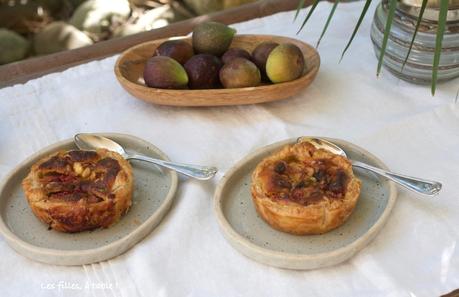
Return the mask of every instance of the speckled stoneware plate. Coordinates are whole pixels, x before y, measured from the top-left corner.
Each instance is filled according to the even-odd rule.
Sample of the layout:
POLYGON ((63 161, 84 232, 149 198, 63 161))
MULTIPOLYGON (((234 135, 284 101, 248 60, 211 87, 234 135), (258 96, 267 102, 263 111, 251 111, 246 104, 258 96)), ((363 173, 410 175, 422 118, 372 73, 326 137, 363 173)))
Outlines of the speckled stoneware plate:
MULTIPOLYGON (((387 220, 396 200, 397 194, 395 186, 391 183, 370 173, 358 170, 353 171, 362 182, 361 195, 354 211, 344 225, 330 232, 320 235, 298 236, 280 232, 270 227, 256 212, 250 193, 251 175, 256 166, 263 158, 276 151, 286 144, 294 143, 297 139, 290 139, 264 147, 250 154, 239 162, 225 174, 217 187, 214 198, 214 209, 223 234, 230 244, 240 252, 248 257, 265 264, 281 268, 296 269, 314 269, 337 264, 348 259, 368 244, 381 229, 387 220)), ((328 139, 343 148, 351 159, 362 161, 381 168, 388 169, 383 163, 364 149, 343 140, 328 139)))
MULTIPOLYGON (((21 182, 29 172, 31 165, 43 157, 59 150, 77 149, 72 139, 68 139, 45 148, 20 164, 5 178, 0 186, 0 231, 11 247, 21 254, 36 261, 58 265, 82 265, 102 261, 122 254, 150 233, 166 214, 172 203, 177 188, 178 178, 176 173, 172 171, 165 171, 161 172, 151 164, 137 161, 130 161, 133 168, 134 180, 134 186, 133 203, 128 213, 117 223, 109 228, 71 234, 48 230, 48 226, 37 219, 32 212, 26 200, 21 186, 21 182)), ((105 134, 98 134, 108 137, 121 144, 129 152, 135 152, 156 158, 168 160, 167 156, 152 144, 132 136, 121 134, 105 134)))

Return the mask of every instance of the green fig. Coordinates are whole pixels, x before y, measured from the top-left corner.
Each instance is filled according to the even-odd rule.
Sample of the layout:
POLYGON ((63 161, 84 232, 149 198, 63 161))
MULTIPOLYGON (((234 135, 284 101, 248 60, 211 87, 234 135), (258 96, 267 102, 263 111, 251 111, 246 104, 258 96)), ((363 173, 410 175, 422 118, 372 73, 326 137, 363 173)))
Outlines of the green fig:
POLYGON ((296 45, 289 43, 285 43, 287 44, 282 44, 274 48, 269 55, 266 64, 266 73, 269 79, 274 83, 278 83, 290 81, 294 80, 300 77, 303 73, 305 64, 304 57, 300 49, 296 45))
POLYGON ((169 40, 164 42, 156 49, 155 54, 159 56, 167 56, 172 58, 178 62, 183 65, 192 57, 194 53, 191 44, 185 41, 181 40, 169 40))
POLYGON ((161 56, 156 56, 149 58, 145 66, 143 75, 146 85, 150 87, 166 89, 183 89, 187 87, 188 81, 188 77, 186 72, 182 65, 175 60, 169 57, 161 56))
POLYGON ((254 63, 255 63, 262 73, 265 73, 266 69, 266 62, 269 55, 273 49, 279 45, 278 43, 269 41, 266 41, 261 43, 253 50, 252 55, 252 59, 254 63))
POLYGON ((214 22, 205 22, 197 25, 194 29, 192 35, 192 43, 195 53, 202 53, 211 54, 219 57, 220 56, 227 51, 229 47, 236 32, 236 30, 225 25, 225 24, 214 22))
POLYGON ((235 58, 223 66, 223 67, 220 71, 220 80, 225 88, 233 88, 254 87, 260 84, 261 80, 261 75, 259 70, 254 63, 244 58, 235 58))

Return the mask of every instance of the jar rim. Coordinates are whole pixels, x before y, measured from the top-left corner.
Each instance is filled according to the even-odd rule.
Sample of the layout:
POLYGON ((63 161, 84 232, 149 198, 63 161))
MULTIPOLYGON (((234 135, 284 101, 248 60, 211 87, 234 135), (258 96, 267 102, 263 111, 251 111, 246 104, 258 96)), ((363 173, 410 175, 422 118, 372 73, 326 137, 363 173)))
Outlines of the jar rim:
MULTIPOLYGON (((409 15, 417 19, 419 15, 422 2, 422 0, 398 0, 397 6, 397 10, 401 12, 409 15)), ((423 19, 432 22, 438 22, 440 0, 428 0, 427 7, 424 12, 423 19)), ((447 22, 459 22, 459 0, 448 0, 447 22)), ((388 4, 388 0, 381 0, 384 4, 388 4)))
MULTIPOLYGON (((421 7, 422 5, 423 0, 399 0, 400 3, 411 6, 416 7, 421 7)), ((438 9, 439 9, 441 0, 428 0, 427 3, 427 8, 438 9)), ((448 5, 450 10, 458 9, 459 7, 459 0, 448 0, 448 5)))

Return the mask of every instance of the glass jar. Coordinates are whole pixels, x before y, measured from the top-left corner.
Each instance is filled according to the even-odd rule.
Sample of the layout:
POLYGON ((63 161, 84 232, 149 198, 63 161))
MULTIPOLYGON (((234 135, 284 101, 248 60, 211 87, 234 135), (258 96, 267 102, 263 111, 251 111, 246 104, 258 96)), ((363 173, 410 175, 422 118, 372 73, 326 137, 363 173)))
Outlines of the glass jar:
MULTIPOLYGON (((438 13, 438 7, 435 7, 435 3, 430 3, 426 9, 417 34, 412 50, 403 70, 402 66, 409 48, 415 28, 420 8, 420 1, 416 0, 402 0, 398 2, 387 45, 383 63, 385 67, 398 77, 404 80, 421 84, 430 84, 432 77, 432 66, 435 49, 438 13)), ((444 81, 459 77, 459 8, 457 0, 451 0, 447 17, 447 23, 442 44, 442 49, 438 72, 438 81, 444 81)), ((388 0, 382 0, 375 12, 371 30, 371 38, 373 43, 376 56, 379 57, 386 22, 388 13, 388 0)))

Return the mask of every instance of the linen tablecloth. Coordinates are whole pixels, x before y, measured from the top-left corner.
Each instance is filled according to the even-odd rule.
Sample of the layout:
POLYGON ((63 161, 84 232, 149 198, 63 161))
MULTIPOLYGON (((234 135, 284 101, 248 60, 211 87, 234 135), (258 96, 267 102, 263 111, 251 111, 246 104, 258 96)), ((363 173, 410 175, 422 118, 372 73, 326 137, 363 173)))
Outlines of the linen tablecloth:
MULTIPOLYGON (((4 177, 16 164, 43 147, 81 132, 117 132, 131 134, 152 142, 176 161, 219 166, 220 173, 210 182, 182 179, 172 209, 158 227, 142 241, 123 255, 98 264, 72 267, 62 267, 37 263, 17 254, 0 236, 0 296, 328 296, 437 296, 459 288, 459 249, 457 242, 459 235, 459 107, 455 99, 459 83, 458 79, 439 85, 436 97, 431 96, 429 87, 409 84, 384 71, 378 80, 375 76, 376 61, 369 35, 372 15, 368 14, 346 57, 338 64, 341 52, 359 16, 363 3, 340 4, 328 32, 319 48, 322 63, 318 76, 312 85, 293 98, 266 104, 211 108, 183 108, 156 106, 137 100, 123 90, 116 80, 112 70, 117 56, 93 62, 0 90, 0 178, 4 177), (245 257, 232 248, 221 234, 212 209, 212 195, 218 181, 232 165, 252 150, 277 141, 301 135, 319 135, 344 139, 366 148, 381 159, 394 171, 442 181, 444 186, 439 197, 428 198, 400 189, 398 200, 387 224, 373 242, 350 260, 337 266, 313 271, 292 271, 265 266, 245 257)), ((292 23, 294 12, 288 12, 233 25, 240 33, 274 34, 295 37, 315 45, 331 6, 321 2, 306 28, 297 36, 298 22, 292 23)), ((303 9, 300 19, 308 12, 303 9)))

